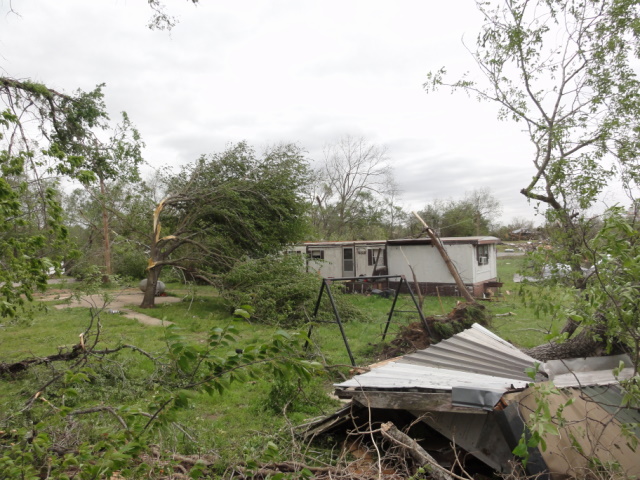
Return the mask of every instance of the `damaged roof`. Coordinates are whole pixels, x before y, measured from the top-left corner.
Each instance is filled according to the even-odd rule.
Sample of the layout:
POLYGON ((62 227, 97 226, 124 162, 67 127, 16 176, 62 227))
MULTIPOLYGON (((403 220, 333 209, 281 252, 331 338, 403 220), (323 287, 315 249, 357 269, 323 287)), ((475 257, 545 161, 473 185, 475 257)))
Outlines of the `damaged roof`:
MULTIPOLYGON (((538 401, 535 388, 527 388, 532 381, 526 371, 535 372, 534 383, 553 382, 556 394, 548 397, 552 412, 564 411, 566 422, 557 420, 559 434, 547 439, 548 449, 529 448, 530 457, 526 469, 529 474, 554 479, 578 474, 588 466, 588 458, 594 458, 617 465, 626 474, 640 475, 640 465, 632 440, 625 433, 639 437, 640 411, 637 405, 626 406, 620 381, 634 376, 632 361, 625 355, 539 362, 478 324, 474 324, 471 328, 427 348, 402 357, 335 385, 336 393, 340 398, 352 398, 351 406, 366 409, 405 410, 498 472, 509 472, 512 454, 538 401)), ((329 419, 316 423, 309 431, 316 435, 344 420, 351 414, 345 409, 329 419)))
POLYGON ((478 403, 477 408, 492 409, 504 393, 525 388, 531 380, 525 373, 526 369, 534 369, 537 362, 510 344, 478 324, 474 324, 471 328, 426 349, 404 356, 399 359, 335 385, 337 395, 343 397, 352 397, 355 390, 437 393, 447 393, 455 397, 462 396, 462 406, 473 406, 465 392, 490 392, 483 395, 472 394, 478 403))
MULTIPOLYGON (((468 244, 474 245, 489 244, 496 244, 500 243, 500 239, 492 236, 468 236, 466 237, 440 237, 441 243, 445 245, 468 244)), ((402 245, 400 246, 409 245, 422 245, 424 244, 429 245, 433 244, 431 238, 425 237, 419 238, 399 239, 387 240, 387 244, 391 246, 402 245)))

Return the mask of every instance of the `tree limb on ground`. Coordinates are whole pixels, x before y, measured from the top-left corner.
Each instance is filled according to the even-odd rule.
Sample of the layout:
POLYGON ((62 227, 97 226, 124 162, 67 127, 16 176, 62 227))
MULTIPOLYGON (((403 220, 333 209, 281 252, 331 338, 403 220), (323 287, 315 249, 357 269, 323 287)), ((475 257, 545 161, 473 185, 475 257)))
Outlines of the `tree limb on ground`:
POLYGON ((382 425, 380 430, 383 436, 394 444, 399 446, 406 450, 417 463, 421 466, 427 466, 430 476, 437 480, 451 480, 455 479, 464 480, 469 480, 453 474, 443 467, 430 455, 413 439, 399 430, 392 422, 387 422, 382 425))
POLYGON ((79 343, 70 348, 71 350, 52 355, 27 359, 12 363, 0 362, 0 376, 7 375, 13 375, 19 373, 37 365, 48 364, 59 361, 69 361, 77 359, 81 354, 89 352, 94 355, 105 355, 118 352, 123 349, 130 349, 138 352, 157 363, 157 359, 147 352, 137 347, 130 345, 121 345, 115 348, 99 350, 88 350, 84 344, 79 343))

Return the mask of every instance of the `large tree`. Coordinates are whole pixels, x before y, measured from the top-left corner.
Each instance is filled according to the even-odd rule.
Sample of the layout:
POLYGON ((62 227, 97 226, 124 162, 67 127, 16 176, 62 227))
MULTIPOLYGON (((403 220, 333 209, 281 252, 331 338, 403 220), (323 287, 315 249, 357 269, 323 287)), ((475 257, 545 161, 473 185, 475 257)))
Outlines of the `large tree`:
POLYGON ((313 222, 318 236, 324 239, 360 239, 369 235, 374 231, 384 232, 384 218, 390 216, 391 220, 397 222, 397 210, 393 202, 398 192, 393 177, 386 148, 369 142, 363 138, 354 137, 347 135, 332 144, 325 145, 323 162, 316 172, 315 188, 313 194, 313 222))
MULTIPOLYGON (((462 199, 436 200, 426 205, 423 210, 419 212, 420 216, 442 236, 447 237, 488 235, 492 229, 501 213, 502 208, 500 202, 496 199, 488 188, 479 188, 465 193, 462 199)), ((413 227, 421 230, 421 226, 414 223, 413 227)))
MULTIPOLYGON (((444 69, 431 74, 425 86, 429 91, 441 85, 464 90, 480 99, 498 103, 500 119, 509 119, 525 124, 530 142, 534 147, 532 177, 520 188, 523 195, 542 207, 548 222, 557 225, 553 251, 547 252, 545 262, 568 265, 572 273, 565 276, 580 291, 585 289, 591 276, 582 263, 590 257, 587 247, 591 222, 586 211, 596 204, 605 188, 617 184, 632 197, 638 185, 638 156, 640 152, 640 84, 635 73, 640 52, 640 30, 637 26, 640 9, 639 0, 547 0, 525 1, 504 0, 476 2, 485 19, 472 54, 483 77, 477 81, 468 76, 459 81, 447 82, 444 69)), ((563 331, 571 336, 578 326, 577 316, 572 316, 563 331)), ((600 338, 607 325, 591 325, 589 330, 600 338)), ((588 331, 584 338, 594 338, 588 331)))
POLYGON ((441 85, 464 90, 480 99, 499 104, 499 118, 524 123, 535 151, 532 158, 533 174, 520 191, 527 198, 544 206, 548 221, 560 223, 567 234, 564 239, 567 261, 575 272, 580 272, 579 255, 580 239, 571 235, 585 210, 594 205, 603 189, 615 180, 628 190, 636 185, 638 177, 640 98, 637 94, 639 87, 634 65, 639 51, 637 22, 639 1, 633 0, 554 0, 522 1, 476 2, 485 19, 472 54, 484 78, 474 81, 468 76, 456 82, 447 82, 444 69, 430 75, 425 87, 429 91, 441 85))
POLYGON ((238 258, 248 255, 255 258, 282 250, 283 246, 303 239, 306 232, 306 188, 310 180, 310 173, 301 148, 291 144, 280 145, 266 149, 260 157, 247 143, 241 142, 218 154, 204 156, 168 181, 168 194, 156 207, 153 220, 153 231, 149 245, 150 255, 146 291, 141 307, 153 307, 156 284, 162 268, 172 266, 187 270, 201 279, 211 281, 213 275, 228 270, 238 258))
POLYGON ((105 238, 109 238, 109 247, 113 252, 111 265, 113 274, 139 279, 146 275, 147 244, 146 235, 151 228, 151 219, 148 214, 157 206, 148 182, 134 180, 128 176, 115 180, 105 182, 104 189, 109 194, 103 195, 99 184, 88 185, 83 188, 77 188, 63 197, 63 205, 65 216, 65 223, 69 226, 70 237, 81 254, 66 266, 71 275, 82 276, 96 266, 104 273, 105 245, 105 238), (105 214, 106 212, 108 229, 105 236, 105 214))
POLYGON ((84 164, 86 168, 95 173, 95 180, 84 179, 83 183, 87 190, 100 205, 104 272, 103 281, 107 281, 112 273, 110 217, 114 214, 114 210, 109 211, 109 204, 113 203, 110 198, 112 193, 108 187, 109 182, 127 182, 131 184, 139 181, 139 165, 143 162, 142 153, 143 144, 140 134, 131 122, 127 114, 123 112, 121 121, 113 130, 108 142, 96 142, 90 150, 86 152, 84 164))

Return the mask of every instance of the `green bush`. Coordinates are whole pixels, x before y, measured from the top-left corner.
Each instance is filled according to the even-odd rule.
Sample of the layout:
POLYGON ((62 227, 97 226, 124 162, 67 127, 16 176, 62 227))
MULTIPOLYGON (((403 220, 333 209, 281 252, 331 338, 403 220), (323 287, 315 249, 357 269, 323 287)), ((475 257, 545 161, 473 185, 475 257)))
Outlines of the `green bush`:
POLYGON ((304 259, 295 255, 287 255, 280 257, 272 256, 240 262, 229 272, 221 277, 221 293, 229 307, 233 309, 249 304, 253 309, 251 319, 263 323, 285 326, 295 326, 306 322, 318 292, 320 281, 317 275, 305 272, 304 259))
POLYGON ((131 244, 125 243, 112 245, 112 263, 113 273, 120 276, 131 278, 135 280, 139 280, 146 277, 146 270, 148 263, 148 256, 139 248, 131 244))

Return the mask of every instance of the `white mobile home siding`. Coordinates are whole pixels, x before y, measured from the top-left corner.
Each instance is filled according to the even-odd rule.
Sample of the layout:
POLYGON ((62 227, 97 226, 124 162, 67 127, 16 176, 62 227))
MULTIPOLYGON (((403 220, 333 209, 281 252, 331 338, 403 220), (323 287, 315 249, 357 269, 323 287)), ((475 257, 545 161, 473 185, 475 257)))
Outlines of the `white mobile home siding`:
POLYGON ((385 252, 386 246, 386 241, 354 241, 352 242, 311 242, 296 246, 294 250, 306 252, 308 260, 308 271, 316 272, 321 276, 327 278, 339 278, 345 276, 369 276, 373 275, 374 265, 369 265, 369 250, 377 252, 381 249, 383 253, 378 265, 380 268, 386 258, 385 252), (352 273, 345 273, 345 269, 344 250, 349 248, 352 252, 352 273), (314 260, 314 254, 323 256, 323 260, 319 261, 314 260))
MULTIPOLYGON (((375 274, 402 275, 409 281, 414 280, 409 265, 411 265, 424 292, 428 294, 436 294, 436 287, 440 287, 439 292, 446 295, 457 294, 454 280, 439 252, 429 239, 409 239, 405 240, 336 242, 313 242, 297 245, 295 250, 306 254, 308 259, 307 268, 325 278, 335 278, 355 276, 371 276, 375 274), (353 273, 345 274, 344 249, 353 249, 353 273), (370 251, 377 252, 381 250, 385 251, 378 265, 378 270, 374 273, 373 256, 370 251), (321 256, 323 261, 314 260, 314 255, 321 256)), ((485 282, 497 281, 496 246, 500 239, 493 237, 454 237, 441 239, 448 254, 466 286, 475 296, 482 296, 485 282), (479 263, 479 247, 488 259, 479 263)))

